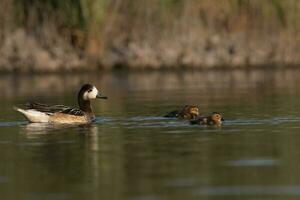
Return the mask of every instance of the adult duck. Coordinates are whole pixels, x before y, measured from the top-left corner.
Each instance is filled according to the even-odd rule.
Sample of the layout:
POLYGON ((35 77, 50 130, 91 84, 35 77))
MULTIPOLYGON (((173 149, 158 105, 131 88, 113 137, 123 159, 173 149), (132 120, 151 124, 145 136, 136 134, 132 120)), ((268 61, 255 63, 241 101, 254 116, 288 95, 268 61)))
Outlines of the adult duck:
POLYGON ((19 112, 23 114, 30 122, 37 123, 61 123, 65 124, 78 123, 90 123, 95 120, 95 116, 92 110, 91 105, 91 100, 98 98, 101 99, 107 99, 107 96, 102 96, 98 90, 94 85, 88 84, 84 84, 81 88, 77 96, 79 108, 74 108, 63 105, 50 105, 39 103, 31 102, 26 105, 26 109, 23 109, 15 107, 14 109, 19 112))

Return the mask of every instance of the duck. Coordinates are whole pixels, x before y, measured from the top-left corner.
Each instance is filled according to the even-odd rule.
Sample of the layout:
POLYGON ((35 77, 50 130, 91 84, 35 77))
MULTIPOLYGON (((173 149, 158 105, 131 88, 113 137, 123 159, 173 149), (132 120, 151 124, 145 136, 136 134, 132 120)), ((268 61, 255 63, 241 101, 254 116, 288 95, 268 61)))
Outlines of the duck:
POLYGON ((224 119, 221 113, 217 112, 213 112, 211 115, 207 116, 198 116, 197 118, 190 120, 190 124, 195 125, 193 124, 208 125, 215 125, 220 126, 224 120, 224 119))
POLYGON ((199 114, 199 107, 195 105, 185 105, 181 110, 177 110, 170 112, 163 117, 170 118, 187 119, 191 120, 192 119, 196 119, 199 114))
POLYGON ((77 98, 79 108, 75 108, 62 105, 49 105, 41 103, 35 102, 30 102, 26 104, 26 109, 18 108, 19 107, 14 107, 15 110, 23 114, 28 121, 32 123, 54 123, 69 124, 78 123, 83 124, 90 123, 95 121, 95 116, 92 110, 91 105, 91 100, 98 98, 101 99, 107 99, 107 97, 102 95, 94 85, 87 83, 82 86, 78 93, 77 98))

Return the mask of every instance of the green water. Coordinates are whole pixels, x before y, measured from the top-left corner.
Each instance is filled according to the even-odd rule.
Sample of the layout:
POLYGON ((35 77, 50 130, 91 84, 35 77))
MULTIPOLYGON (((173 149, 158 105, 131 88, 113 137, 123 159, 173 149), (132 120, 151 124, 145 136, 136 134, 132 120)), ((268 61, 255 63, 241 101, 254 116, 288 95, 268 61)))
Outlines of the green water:
POLYGON ((1 199, 95 199, 134 200, 231 199, 300 199, 300 100, 299 70, 257 71, 160 72, 128 73, 109 73, 90 75, 78 75, 2 76, 0 80, 1 99, 0 128, 0 191, 1 199), (28 124, 20 114, 12 110, 13 105, 20 106, 30 99, 53 104, 76 105, 76 91, 83 82, 93 82, 101 92, 109 97, 108 101, 94 100, 93 107, 98 119, 95 124, 88 126, 56 126, 36 124, 28 124), (164 114, 186 104, 198 104, 202 113, 222 112, 226 121, 222 127, 192 126, 184 121, 161 118, 164 114))

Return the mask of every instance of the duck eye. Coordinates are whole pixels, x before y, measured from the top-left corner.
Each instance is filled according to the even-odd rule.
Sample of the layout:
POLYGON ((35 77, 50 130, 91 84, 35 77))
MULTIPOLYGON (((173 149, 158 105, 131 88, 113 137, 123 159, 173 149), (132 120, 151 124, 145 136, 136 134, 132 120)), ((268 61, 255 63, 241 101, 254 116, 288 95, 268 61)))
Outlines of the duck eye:
POLYGON ((88 92, 92 92, 92 89, 89 89, 88 92))

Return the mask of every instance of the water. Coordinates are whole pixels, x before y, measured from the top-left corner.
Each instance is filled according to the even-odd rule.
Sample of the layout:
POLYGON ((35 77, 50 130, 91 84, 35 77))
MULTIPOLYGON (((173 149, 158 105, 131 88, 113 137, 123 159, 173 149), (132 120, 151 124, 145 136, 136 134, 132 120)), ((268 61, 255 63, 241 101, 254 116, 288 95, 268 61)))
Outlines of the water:
POLYGON ((192 199, 257 199, 300 199, 300 187, 299 152, 300 146, 300 99, 299 70, 251 71, 237 71, 167 72, 109 73, 90 75, 76 75, 2 76, 0 80, 1 97, 0 130, 0 189, 1 199, 96 199, 155 200, 170 199, 175 200, 192 199), (78 87, 85 82, 91 82, 97 85, 103 93, 110 98, 106 101, 102 100, 94 101, 93 105, 97 118, 96 123, 88 126, 69 126, 38 124, 28 124, 21 115, 12 110, 13 105, 19 106, 32 99, 44 102, 76 105, 74 96, 78 87), (163 114, 187 104, 199 104, 202 114, 217 111, 223 113, 226 121, 222 127, 192 126, 184 121, 161 118, 163 114))

